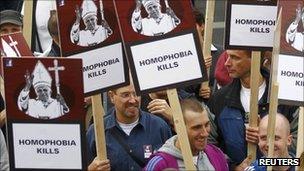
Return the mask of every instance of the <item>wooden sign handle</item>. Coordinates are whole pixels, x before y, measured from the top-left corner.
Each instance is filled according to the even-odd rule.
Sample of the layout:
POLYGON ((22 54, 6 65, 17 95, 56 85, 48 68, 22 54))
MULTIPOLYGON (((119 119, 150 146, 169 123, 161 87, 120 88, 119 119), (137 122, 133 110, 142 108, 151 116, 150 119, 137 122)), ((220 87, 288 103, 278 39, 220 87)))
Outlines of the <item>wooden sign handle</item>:
POLYGON ((196 169, 193 162, 191 148, 190 150, 190 145, 187 137, 188 137, 185 124, 183 117, 181 108, 176 89, 169 89, 171 90, 167 90, 167 93, 170 105, 172 109, 174 123, 178 137, 180 137, 179 140, 180 145, 183 158, 185 165, 186 170, 196 170, 196 169))
MULTIPOLYGON (((202 47, 204 59, 211 56, 211 49, 213 30, 214 13, 215 5, 215 0, 207 0, 206 5, 206 10, 205 23, 204 34, 204 38, 202 47)), ((205 88, 209 87, 209 81, 208 81, 201 83, 201 88, 205 88)), ((210 72, 210 68, 207 69, 207 75, 209 79, 210 72)), ((202 39, 203 39, 200 33, 199 34, 200 40, 202 43, 202 39)))
POLYGON ((207 0, 206 5, 206 11, 205 22, 204 35, 203 52, 204 57, 209 56, 211 56, 211 46, 212 42, 213 26, 214 17, 215 1, 213 0, 207 0))
POLYGON ((104 122, 103 118, 104 114, 104 110, 102 105, 101 96, 100 94, 96 95, 91 96, 92 100, 93 117, 94 123, 95 138, 96 146, 97 157, 99 160, 103 160, 107 159, 106 146, 105 135, 104 126, 104 122))
POLYGON ((303 143, 304 137, 304 107, 302 107, 304 106, 300 107, 299 115, 298 124, 298 132, 297 143, 297 147, 296 156, 299 157, 300 157, 301 153, 304 152, 304 141, 303 143))
MULTIPOLYGON (((302 107, 304 106, 300 107, 298 123, 298 127, 297 140, 297 144, 296 157, 299 158, 304 151, 304 144, 303 140, 304 138, 304 107, 302 107)), ((296 166, 295 170, 299 170, 299 166, 296 166)))
MULTIPOLYGON (((278 100, 278 91, 279 87, 278 83, 273 83, 273 85, 271 85, 270 99, 269 114, 268 118, 267 135, 267 142, 269 147, 268 152, 268 158, 273 158, 274 154, 274 148, 275 132, 276 116, 277 112, 278 100)), ((267 170, 271 171, 272 170, 272 166, 268 166, 267 169, 267 170)))
POLYGON ((32 25, 33 9, 33 1, 31 0, 27 0, 25 1, 24 2, 24 10, 23 27, 23 34, 27 43, 29 47, 31 47, 32 31, 32 25))
MULTIPOLYGON (((257 127, 258 125, 258 100, 259 84, 257 84, 255 80, 259 80, 260 70, 260 64, 261 52, 257 51, 253 51, 252 53, 251 60, 251 64, 250 89, 251 93, 250 100, 250 109, 249 122, 249 126, 253 127, 257 127)), ((248 143, 247 149, 248 151, 247 156, 251 155, 250 156, 252 161, 256 159, 256 144, 250 143, 248 143)))

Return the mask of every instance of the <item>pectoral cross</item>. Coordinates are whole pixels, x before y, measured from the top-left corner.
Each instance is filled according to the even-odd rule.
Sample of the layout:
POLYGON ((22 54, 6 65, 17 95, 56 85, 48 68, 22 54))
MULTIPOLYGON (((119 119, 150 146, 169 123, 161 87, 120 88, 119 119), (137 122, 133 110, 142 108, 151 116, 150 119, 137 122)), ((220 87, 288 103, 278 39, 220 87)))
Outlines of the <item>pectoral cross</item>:
POLYGON ((54 63, 54 67, 49 67, 48 70, 50 71, 54 71, 55 73, 55 82, 56 86, 57 94, 60 94, 60 90, 59 75, 59 71, 61 71, 65 70, 65 67, 63 66, 58 66, 58 61, 56 58, 53 63, 54 63))

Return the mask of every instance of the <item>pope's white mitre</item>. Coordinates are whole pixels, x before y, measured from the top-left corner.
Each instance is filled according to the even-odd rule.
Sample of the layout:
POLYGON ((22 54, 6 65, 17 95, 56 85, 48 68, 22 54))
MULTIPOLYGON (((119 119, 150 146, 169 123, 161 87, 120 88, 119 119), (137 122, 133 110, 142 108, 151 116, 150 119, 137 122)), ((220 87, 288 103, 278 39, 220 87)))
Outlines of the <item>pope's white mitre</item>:
MULTIPOLYGON (((142 5, 143 3, 144 8, 147 8, 147 6, 151 4, 155 4, 159 5, 160 1, 158 0, 142 0, 142 5)), ((148 9, 146 9, 146 10, 147 10, 148 9)))
POLYGON ((82 17, 83 19, 90 15, 95 15, 96 17, 97 13, 97 8, 95 4, 92 0, 83 0, 82 7, 82 17))
POLYGON ((50 87, 51 87, 52 79, 49 73, 45 67, 40 61, 39 59, 38 62, 37 62, 35 67, 33 73, 32 73, 34 77, 33 79, 33 83, 32 83, 34 87, 35 88, 40 85, 46 85, 50 87))

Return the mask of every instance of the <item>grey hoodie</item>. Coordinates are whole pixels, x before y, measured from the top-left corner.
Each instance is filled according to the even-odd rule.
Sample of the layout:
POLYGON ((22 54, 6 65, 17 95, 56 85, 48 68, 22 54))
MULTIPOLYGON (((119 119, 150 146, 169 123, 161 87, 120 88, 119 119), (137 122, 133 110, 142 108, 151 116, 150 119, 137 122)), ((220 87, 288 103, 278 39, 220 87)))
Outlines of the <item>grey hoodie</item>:
MULTIPOLYGON (((166 141, 165 143, 158 151, 164 152, 171 155, 176 158, 178 165, 179 169, 177 170, 185 170, 185 166, 181 152, 174 144, 175 143, 177 139, 177 134, 166 141)), ((207 171, 211 171, 215 170, 211 163, 210 162, 205 152, 203 151, 201 151, 198 156, 197 162, 195 164, 197 170, 202 170, 202 171, 206 170, 207 171)))

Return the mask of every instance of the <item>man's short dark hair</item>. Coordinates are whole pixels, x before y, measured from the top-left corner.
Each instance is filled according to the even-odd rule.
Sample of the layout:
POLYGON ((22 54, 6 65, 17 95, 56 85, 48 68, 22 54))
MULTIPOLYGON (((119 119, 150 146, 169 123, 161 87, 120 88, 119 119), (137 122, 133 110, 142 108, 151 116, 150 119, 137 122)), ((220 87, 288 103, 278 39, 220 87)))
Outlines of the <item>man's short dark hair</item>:
POLYGON ((195 112, 199 112, 199 113, 204 111, 204 109, 201 103, 197 100, 193 98, 188 98, 190 99, 185 99, 180 102, 182 111, 184 114, 186 110, 189 110, 195 112))
POLYGON ((205 17, 204 13, 200 12, 197 8, 194 8, 193 11, 194 17, 195 15, 195 20, 196 24, 199 24, 197 25, 202 26, 202 24, 205 24, 205 17))

